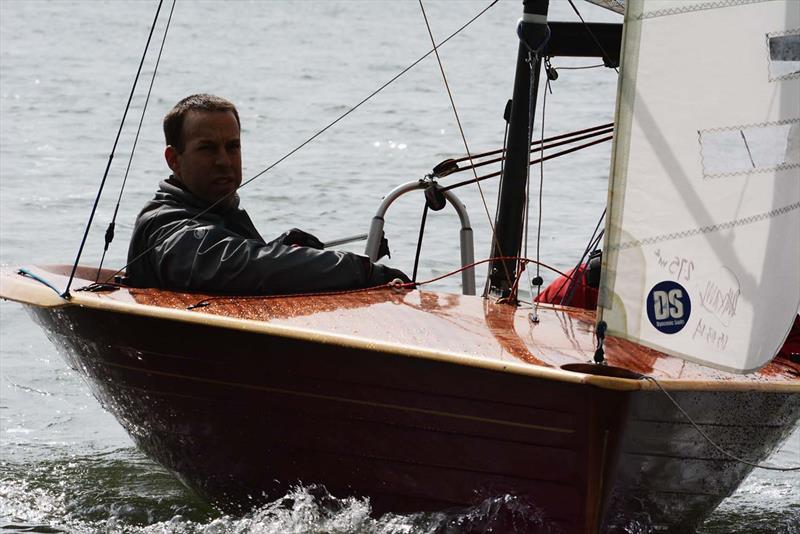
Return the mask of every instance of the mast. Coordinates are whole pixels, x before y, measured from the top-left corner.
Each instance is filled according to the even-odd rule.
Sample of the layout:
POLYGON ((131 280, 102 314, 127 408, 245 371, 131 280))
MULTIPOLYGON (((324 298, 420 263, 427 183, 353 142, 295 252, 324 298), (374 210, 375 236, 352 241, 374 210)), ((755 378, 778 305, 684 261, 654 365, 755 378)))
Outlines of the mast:
MULTIPOLYGON (((546 45, 549 35, 547 20, 549 0, 523 0, 523 16, 519 23, 518 32, 520 39, 514 85, 505 164, 501 175, 498 210, 495 221, 495 240, 492 246, 491 257, 518 257, 521 249, 530 148, 530 127, 534 118, 541 63, 541 56, 538 52, 546 45)), ((514 283, 518 266, 518 260, 496 261, 490 263, 486 295, 501 297, 507 296, 514 283)))

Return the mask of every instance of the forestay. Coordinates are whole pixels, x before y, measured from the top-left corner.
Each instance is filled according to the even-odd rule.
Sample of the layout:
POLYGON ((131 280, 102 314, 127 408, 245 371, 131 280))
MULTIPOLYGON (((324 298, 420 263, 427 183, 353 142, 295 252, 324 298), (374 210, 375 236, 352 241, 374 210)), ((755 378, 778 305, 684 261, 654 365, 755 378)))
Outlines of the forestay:
POLYGON ((608 333, 718 368, 750 373, 772 359, 783 343, 800 303, 800 2, 745 0, 628 0, 617 106, 617 132, 612 163, 603 275, 598 316, 608 324, 608 333))

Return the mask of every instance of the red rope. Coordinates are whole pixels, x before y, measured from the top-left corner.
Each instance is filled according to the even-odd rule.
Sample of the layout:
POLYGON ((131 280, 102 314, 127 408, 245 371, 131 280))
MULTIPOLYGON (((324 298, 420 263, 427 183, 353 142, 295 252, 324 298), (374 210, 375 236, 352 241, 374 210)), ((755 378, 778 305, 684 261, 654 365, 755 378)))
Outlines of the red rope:
MULTIPOLYGON (((416 286, 432 283, 459 273, 475 266, 493 261, 502 261, 515 260, 525 264, 530 263, 539 265, 571 280, 573 280, 571 276, 543 262, 523 257, 510 256, 499 256, 501 257, 496 257, 480 260, 443 275, 427 280, 421 282, 417 282, 416 286)), ((400 284, 401 287, 414 287, 413 283, 406 283, 404 284, 400 284)))

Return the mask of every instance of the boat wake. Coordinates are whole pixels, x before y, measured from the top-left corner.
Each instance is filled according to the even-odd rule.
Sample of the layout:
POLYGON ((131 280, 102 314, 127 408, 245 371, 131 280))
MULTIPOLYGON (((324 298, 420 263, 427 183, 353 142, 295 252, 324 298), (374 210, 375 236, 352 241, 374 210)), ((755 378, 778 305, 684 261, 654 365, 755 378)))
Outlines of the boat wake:
MULTIPOLYGON (((242 516, 224 515, 205 504, 182 486, 168 473, 139 455, 135 449, 124 449, 92 455, 63 458, 57 461, 37 460, 36 464, 4 462, 0 468, 0 528, 5 533, 26 532, 55 533, 206 534, 250 533, 357 534, 464 534, 493 533, 558 534, 563 531, 546 519, 534 502, 511 495, 487 498, 475 506, 431 513, 391 514, 375 517, 369 498, 336 498, 320 485, 297 486, 285 495, 242 516)), ((725 509, 724 504, 719 513, 712 517, 699 532, 706 534, 739 532, 800 534, 800 524, 791 509, 773 510, 744 522, 741 510, 725 509)), ((648 534, 657 532, 646 516, 618 518, 613 534, 648 534)), ((786 498, 787 492, 780 491, 776 498, 786 498)), ((731 508, 740 508, 745 503, 739 502, 731 508)), ((752 488, 760 494, 765 488, 752 488)))
POLYGON ((97 479, 76 493, 44 480, 21 481, 4 478, 0 483, 0 527, 5 532, 75 533, 106 532, 139 534, 150 533, 191 534, 256 533, 353 534, 455 534, 492 532, 501 533, 514 532, 538 534, 556 534, 562 531, 547 522, 534 504, 512 496, 487 499, 473 507, 436 513, 386 514, 378 518, 372 517, 372 508, 368 498, 335 498, 322 485, 298 486, 281 498, 262 506, 241 517, 215 514, 206 515, 207 511, 190 503, 172 517, 165 517, 181 508, 164 495, 149 498, 138 495, 120 499, 118 494, 113 503, 102 495, 110 492, 98 488, 97 479))

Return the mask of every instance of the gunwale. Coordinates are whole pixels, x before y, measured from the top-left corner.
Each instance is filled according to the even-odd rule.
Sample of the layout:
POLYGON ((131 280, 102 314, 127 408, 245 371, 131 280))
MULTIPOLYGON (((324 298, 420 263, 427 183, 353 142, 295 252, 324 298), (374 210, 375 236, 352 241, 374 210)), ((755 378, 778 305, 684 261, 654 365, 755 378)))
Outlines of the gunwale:
MULTIPOLYGON (((559 362, 584 363, 591 357, 586 351, 594 344, 593 312, 566 307, 546 305, 539 306, 540 323, 535 326, 542 338, 567 337, 576 350, 549 361, 539 359, 548 345, 537 345, 528 316, 530 310, 524 307, 515 309, 477 297, 416 290, 393 291, 389 289, 321 295, 251 297, 219 296, 152 289, 119 288, 109 292, 73 291, 68 301, 39 281, 19 275, 16 268, 0 267, 0 298, 38 307, 78 306, 123 315, 136 315, 302 340, 321 344, 376 351, 399 356, 446 362, 569 383, 581 384, 612 390, 630 391, 658 389, 650 380, 597 375, 561 369, 559 362), (404 322, 424 328, 428 332, 414 343, 400 340, 401 333, 392 333, 386 325, 404 322), (424 299, 451 303, 447 311, 418 305, 424 299), (369 324, 360 331, 344 331, 343 325, 353 321, 369 324), (486 353, 470 353, 463 347, 470 342, 478 343, 486 353), (192 309, 186 307, 211 298, 214 305, 192 309), (576 326, 569 333, 560 326, 565 320, 576 326), (460 346, 453 333, 466 338, 460 346), (447 332, 434 332, 437 328, 451 330, 447 332)), ((800 365, 785 360, 775 361, 749 376, 704 368, 621 339, 609 338, 606 342, 606 354, 610 365, 631 361, 627 354, 643 354, 654 361, 650 374, 668 391, 759 391, 800 393, 800 365), (692 378, 676 377, 668 371, 679 365, 692 370, 692 378)), ((25 267, 58 287, 64 286, 69 267, 62 265, 25 267)), ((80 288, 92 283, 96 269, 80 267, 73 287, 80 288)), ((103 271, 101 278, 109 277, 113 272, 103 271)), ((561 348, 553 347, 554 353, 564 352, 561 348)))

